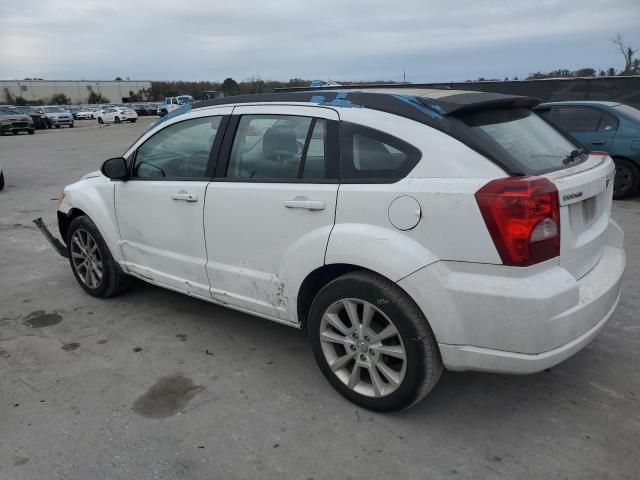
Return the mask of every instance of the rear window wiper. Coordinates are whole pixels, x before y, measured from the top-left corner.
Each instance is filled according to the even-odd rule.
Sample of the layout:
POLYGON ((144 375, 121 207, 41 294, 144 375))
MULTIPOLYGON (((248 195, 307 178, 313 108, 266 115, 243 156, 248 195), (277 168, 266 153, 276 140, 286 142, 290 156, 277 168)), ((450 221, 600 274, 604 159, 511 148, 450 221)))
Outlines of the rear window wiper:
POLYGON ((586 152, 584 148, 580 148, 572 151, 568 156, 563 159, 563 164, 567 165, 574 162, 578 159, 582 160, 582 154, 586 152))

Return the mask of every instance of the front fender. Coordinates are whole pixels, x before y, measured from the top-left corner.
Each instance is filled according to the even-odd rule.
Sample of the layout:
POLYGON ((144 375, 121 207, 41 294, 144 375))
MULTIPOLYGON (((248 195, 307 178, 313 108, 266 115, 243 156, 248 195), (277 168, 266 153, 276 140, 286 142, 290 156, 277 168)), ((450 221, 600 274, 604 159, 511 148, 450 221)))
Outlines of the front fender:
POLYGON ((118 245, 119 237, 115 214, 114 199, 115 183, 102 176, 97 177, 88 178, 67 186, 64 190, 65 197, 59 208, 60 212, 68 215, 73 209, 81 210, 93 221, 103 237, 115 261, 121 263, 124 259, 118 245))
POLYGON ((325 264, 331 264, 342 263, 356 265, 376 272, 393 281, 398 281, 419 269, 438 261, 437 257, 418 242, 401 232, 384 227, 354 223, 344 223, 335 225, 330 237, 326 253, 325 264))

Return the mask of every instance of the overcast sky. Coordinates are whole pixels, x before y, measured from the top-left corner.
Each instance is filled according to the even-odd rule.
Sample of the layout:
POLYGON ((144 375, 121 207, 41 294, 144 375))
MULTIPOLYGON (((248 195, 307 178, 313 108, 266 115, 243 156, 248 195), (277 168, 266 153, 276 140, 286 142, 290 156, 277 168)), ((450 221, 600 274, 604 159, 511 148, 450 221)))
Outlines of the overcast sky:
POLYGON ((117 76, 153 80, 222 80, 228 76, 241 80, 257 74, 264 79, 286 80, 290 78, 348 80, 401 80, 404 68, 409 82, 424 82, 525 76, 531 72, 584 67, 621 69, 624 60, 609 40, 619 31, 634 47, 640 47, 640 0, 395 0, 284 0, 280 1, 148 0, 0 0, 0 79, 46 78, 111 80, 117 76))

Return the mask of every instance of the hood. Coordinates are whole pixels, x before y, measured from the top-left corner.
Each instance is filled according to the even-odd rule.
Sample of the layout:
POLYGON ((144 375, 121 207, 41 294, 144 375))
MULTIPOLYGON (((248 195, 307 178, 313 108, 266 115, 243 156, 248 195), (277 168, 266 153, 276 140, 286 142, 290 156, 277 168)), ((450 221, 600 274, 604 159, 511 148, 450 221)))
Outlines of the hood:
POLYGON ((29 115, 21 113, 15 112, 17 113, 0 113, 0 121, 32 121, 31 117, 29 115))
POLYGON ((98 177, 101 175, 101 172, 98 170, 91 172, 84 175, 81 179, 88 179, 98 177))

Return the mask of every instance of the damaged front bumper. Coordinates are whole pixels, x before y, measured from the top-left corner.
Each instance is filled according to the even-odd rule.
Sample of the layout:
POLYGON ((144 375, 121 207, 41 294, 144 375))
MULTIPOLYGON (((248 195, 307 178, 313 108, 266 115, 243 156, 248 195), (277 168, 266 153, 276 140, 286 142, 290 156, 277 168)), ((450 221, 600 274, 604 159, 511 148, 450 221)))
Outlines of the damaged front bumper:
POLYGON ((69 258, 67 247, 51 233, 43 221, 41 217, 33 220, 33 222, 56 251, 60 255, 65 258, 69 258))

